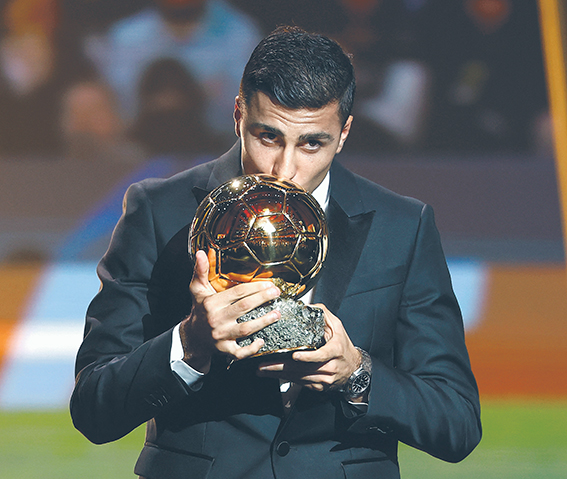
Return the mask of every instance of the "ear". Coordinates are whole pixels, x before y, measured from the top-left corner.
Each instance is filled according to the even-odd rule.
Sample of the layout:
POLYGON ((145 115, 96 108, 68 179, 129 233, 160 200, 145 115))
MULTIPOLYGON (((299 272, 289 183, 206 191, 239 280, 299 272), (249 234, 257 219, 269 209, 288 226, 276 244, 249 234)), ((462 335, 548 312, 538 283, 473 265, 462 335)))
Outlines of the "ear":
POLYGON ((353 116, 349 115, 342 129, 340 136, 340 140, 337 148, 336 153, 337 154, 341 151, 346 140, 350 132, 351 125, 353 120, 353 116))
POLYGON ((243 114, 241 108, 239 96, 236 96, 235 100, 234 111, 233 117, 235 122, 235 132, 238 137, 240 137, 240 122, 242 119, 243 114))

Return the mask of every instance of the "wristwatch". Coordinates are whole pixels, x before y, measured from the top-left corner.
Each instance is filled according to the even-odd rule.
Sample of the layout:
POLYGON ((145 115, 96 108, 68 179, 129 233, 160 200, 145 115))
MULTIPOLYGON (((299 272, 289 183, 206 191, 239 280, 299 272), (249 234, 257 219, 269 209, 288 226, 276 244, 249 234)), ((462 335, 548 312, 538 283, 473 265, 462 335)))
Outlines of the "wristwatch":
POLYGON ((361 364, 351 375, 340 391, 348 401, 359 398, 364 395, 370 386, 371 380, 372 361, 368 353, 360 348, 356 347, 356 348, 361 354, 361 364))

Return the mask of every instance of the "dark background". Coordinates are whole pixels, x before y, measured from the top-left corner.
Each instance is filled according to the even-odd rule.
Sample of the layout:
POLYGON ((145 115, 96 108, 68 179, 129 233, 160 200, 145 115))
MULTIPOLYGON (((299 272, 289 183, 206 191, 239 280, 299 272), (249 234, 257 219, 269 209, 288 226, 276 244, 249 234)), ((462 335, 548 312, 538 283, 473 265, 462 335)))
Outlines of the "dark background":
MULTIPOLYGON (((352 133, 339 160, 355 171, 402 194, 414 196, 433 205, 448 255, 499 261, 563 261, 563 250, 550 124, 540 41, 536 0, 233 0, 226 2, 250 19, 261 37, 280 24, 293 24, 334 37, 354 56, 358 86, 352 133)), ((77 118, 71 129, 65 116, 70 94, 79 85, 94 85, 109 102, 118 100, 103 93, 108 86, 84 47, 90 37, 109 35, 118 22, 157 6, 152 0, 2 0, 0 74, 0 261, 16 261, 34 259, 96 259, 102 254, 120 209, 120 198, 127 184, 143 174, 166 176, 223 152, 236 139, 231 131, 213 131, 202 121, 194 123, 204 98, 190 71, 184 76, 176 73, 175 66, 146 86, 146 100, 164 83, 185 90, 185 113, 168 117, 168 129, 141 107, 136 118, 125 118, 109 104, 107 115, 93 121, 94 110, 88 103, 78 104, 85 126, 81 131, 77 118), (23 76, 36 82, 18 89, 19 55, 36 55, 33 65, 48 65, 41 71, 23 76), (22 38, 41 39, 31 48, 22 38), (83 231, 90 225, 91 236, 83 231)), ((144 99, 141 84, 131 85, 140 91, 140 103, 144 99)), ((102 106, 104 100, 94 100, 94 106, 102 106)), ((169 0, 170 4, 194 2, 169 0)))

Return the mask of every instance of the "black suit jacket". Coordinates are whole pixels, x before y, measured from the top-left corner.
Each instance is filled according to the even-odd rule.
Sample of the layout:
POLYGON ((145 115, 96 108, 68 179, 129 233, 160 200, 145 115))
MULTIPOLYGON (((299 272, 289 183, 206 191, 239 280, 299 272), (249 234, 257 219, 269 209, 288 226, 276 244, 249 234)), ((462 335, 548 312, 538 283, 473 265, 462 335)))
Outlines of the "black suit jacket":
POLYGON ((171 329, 191 312, 191 298, 187 290, 193 270, 187 252, 188 230, 197 205, 207 192, 240 173, 239 144, 218 160, 192 169, 165 180, 150 179, 131 186, 125 198, 124 211, 98 271, 103 286, 88 309, 84 341, 77 356, 77 381, 70 405, 75 426, 96 444, 118 439, 147 420, 147 438, 135 472, 149 478, 265 479, 270 478, 398 478, 397 445, 399 440, 448 461, 462 460, 480 441, 480 417, 478 393, 467 355, 460 312, 452 288, 431 208, 413 199, 404 198, 347 171, 335 161, 331 169, 331 196, 327 213, 330 232, 330 250, 314 294, 314 302, 324 303, 343 323, 353 343, 369 352, 374 362, 369 407, 365 414, 349 406, 337 393, 318 393, 303 388, 290 414, 284 417, 278 380, 256 377, 253 359, 243 361, 227 369, 226 358, 216 357, 200 391, 190 392, 170 369, 171 329))

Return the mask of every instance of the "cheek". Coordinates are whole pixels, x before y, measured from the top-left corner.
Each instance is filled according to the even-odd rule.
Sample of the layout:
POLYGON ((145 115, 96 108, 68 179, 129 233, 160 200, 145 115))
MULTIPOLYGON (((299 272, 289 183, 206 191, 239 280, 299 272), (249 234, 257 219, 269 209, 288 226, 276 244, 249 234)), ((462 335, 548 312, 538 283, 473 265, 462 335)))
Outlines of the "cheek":
POLYGON ((316 158, 308 158, 304 159, 304 161, 299 163, 299 168, 303 173, 305 175, 315 178, 319 176, 324 176, 329 168, 332 162, 334 155, 326 155, 316 158))
POLYGON ((326 170, 321 168, 312 169, 301 169, 296 176, 297 177, 293 180, 297 182, 307 190, 311 192, 317 187, 324 178, 326 174, 326 170))
POLYGON ((259 173, 263 173, 271 171, 269 154, 260 148, 249 147, 243 152, 242 157, 242 161, 246 174, 259 173))

